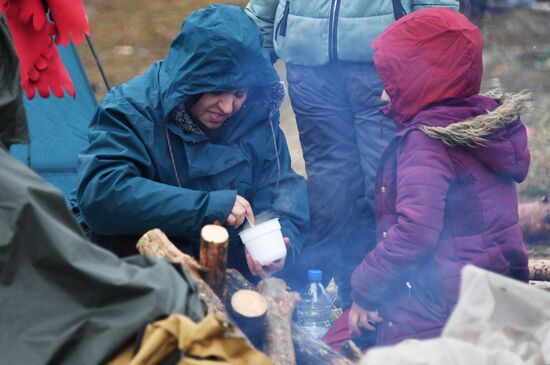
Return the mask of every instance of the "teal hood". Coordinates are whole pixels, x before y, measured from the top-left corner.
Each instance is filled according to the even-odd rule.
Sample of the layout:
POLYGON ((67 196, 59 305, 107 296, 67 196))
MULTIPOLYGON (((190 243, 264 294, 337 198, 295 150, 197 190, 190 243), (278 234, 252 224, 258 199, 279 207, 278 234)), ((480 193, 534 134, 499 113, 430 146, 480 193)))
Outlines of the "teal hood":
POLYGON ((189 16, 184 23, 181 31, 174 39, 165 60, 158 65, 159 90, 164 119, 166 119, 171 110, 179 104, 186 101, 190 96, 210 92, 248 88, 277 84, 280 78, 272 66, 268 53, 262 46, 262 34, 253 21, 248 18, 239 7, 224 5, 210 5, 208 8, 196 11, 189 16))

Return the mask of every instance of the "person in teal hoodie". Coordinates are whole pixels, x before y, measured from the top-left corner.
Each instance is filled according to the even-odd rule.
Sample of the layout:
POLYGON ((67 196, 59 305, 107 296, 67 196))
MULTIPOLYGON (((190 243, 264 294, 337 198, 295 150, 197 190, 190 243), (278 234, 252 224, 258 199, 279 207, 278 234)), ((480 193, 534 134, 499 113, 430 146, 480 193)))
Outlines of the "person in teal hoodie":
POLYGON ((213 5, 190 14, 172 43, 165 59, 155 63, 143 74, 111 90, 104 98, 89 127, 89 145, 79 154, 78 183, 72 198, 73 210, 94 241, 121 256, 137 253, 135 245, 139 237, 150 229, 160 228, 185 252, 197 256, 201 228, 216 221, 226 226, 230 235, 228 265, 244 273, 265 277, 283 268, 285 261, 281 260, 262 267, 248 256, 237 234, 247 217, 250 221, 278 217, 288 249, 286 266, 291 266, 299 254, 309 223, 309 214, 305 180, 291 169, 289 152, 284 135, 279 126, 279 106, 284 97, 284 88, 264 48, 260 31, 239 7, 225 5, 213 5))
POLYGON ((264 43, 274 62, 279 56, 285 63, 290 99, 295 115, 305 162, 311 217, 311 229, 302 257, 308 257, 303 263, 302 276, 305 281, 307 269, 315 267, 323 270, 326 282, 333 276, 343 295, 344 306, 351 306, 350 289, 351 272, 376 242, 374 202, 376 173, 382 152, 397 131, 395 123, 379 111, 384 105, 380 98, 383 87, 372 60, 373 52, 369 44, 398 17, 416 10, 438 6, 458 10, 459 2, 454 0, 250 0, 245 10, 262 30, 264 43))

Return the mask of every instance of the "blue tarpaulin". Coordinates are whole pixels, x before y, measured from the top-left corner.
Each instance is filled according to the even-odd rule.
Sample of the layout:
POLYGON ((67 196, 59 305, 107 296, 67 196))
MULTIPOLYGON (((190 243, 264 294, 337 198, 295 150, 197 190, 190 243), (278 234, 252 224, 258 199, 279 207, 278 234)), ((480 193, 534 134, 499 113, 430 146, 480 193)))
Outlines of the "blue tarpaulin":
POLYGON ((10 151, 15 157, 30 167, 47 181, 61 190, 66 198, 76 183, 76 167, 78 154, 87 143, 87 127, 97 106, 97 102, 85 73, 74 45, 70 43, 69 47, 58 47, 64 63, 73 81, 76 92, 76 98, 66 95, 62 98, 56 98, 53 94, 48 98, 41 98, 38 94, 32 101, 23 96, 30 134, 31 145, 13 145, 10 151))

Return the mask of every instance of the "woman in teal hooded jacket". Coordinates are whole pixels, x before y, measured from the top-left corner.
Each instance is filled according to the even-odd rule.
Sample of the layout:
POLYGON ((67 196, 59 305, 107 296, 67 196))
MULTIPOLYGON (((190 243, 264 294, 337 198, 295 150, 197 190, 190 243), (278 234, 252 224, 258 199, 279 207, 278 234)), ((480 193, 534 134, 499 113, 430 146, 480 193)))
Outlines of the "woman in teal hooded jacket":
POLYGON ((73 201, 75 212, 96 242, 122 256, 136 253, 135 244, 140 235, 153 228, 160 228, 184 251, 197 255, 200 230, 205 225, 218 221, 227 226, 230 234, 228 266, 236 268, 242 272, 265 276, 282 267, 282 261, 263 268, 247 259, 236 232, 246 216, 253 221, 255 213, 279 218, 287 244, 291 243, 286 260, 287 266, 294 261, 309 223, 308 203, 304 180, 291 169, 288 148, 278 120, 278 108, 284 96, 284 90, 266 52, 262 47, 262 37, 257 27, 238 7, 218 5, 194 12, 186 19, 181 31, 172 42, 166 58, 154 64, 143 74, 111 90, 105 97, 89 127, 89 144, 80 155, 78 171, 79 180, 73 201))

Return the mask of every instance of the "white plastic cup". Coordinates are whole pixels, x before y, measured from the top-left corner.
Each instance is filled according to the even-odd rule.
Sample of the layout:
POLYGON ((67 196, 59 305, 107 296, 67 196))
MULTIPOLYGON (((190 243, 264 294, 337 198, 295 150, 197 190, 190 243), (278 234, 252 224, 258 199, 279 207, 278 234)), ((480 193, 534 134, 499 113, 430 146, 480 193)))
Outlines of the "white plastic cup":
POLYGON ((283 259, 286 255, 286 247, 283 238, 280 224, 277 217, 265 222, 250 227, 240 232, 239 235, 246 248, 253 259, 263 265, 268 264, 276 260, 283 259))

